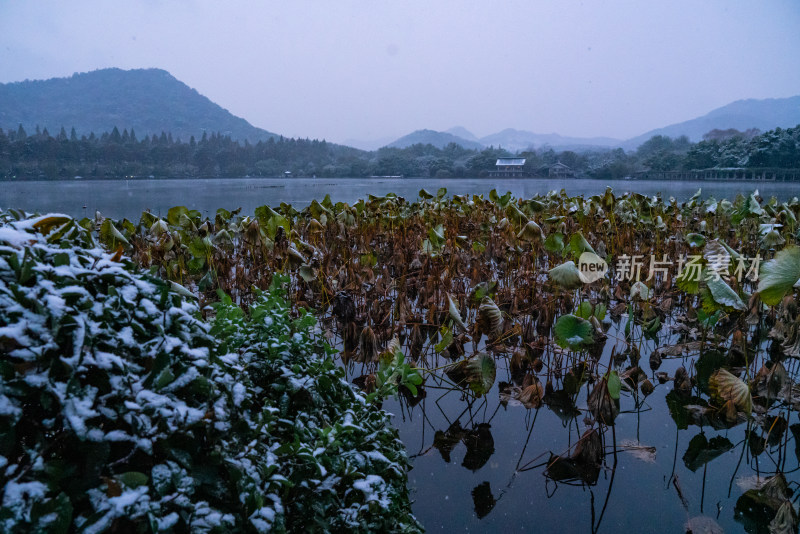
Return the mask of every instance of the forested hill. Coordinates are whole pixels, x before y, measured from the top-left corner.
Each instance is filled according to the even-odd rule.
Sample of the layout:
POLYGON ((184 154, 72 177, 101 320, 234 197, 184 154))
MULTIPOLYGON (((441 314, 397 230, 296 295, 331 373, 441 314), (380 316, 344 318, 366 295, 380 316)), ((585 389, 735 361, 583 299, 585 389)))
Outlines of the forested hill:
MULTIPOLYGON (((317 140, 274 138, 252 144, 235 142, 231 137, 213 134, 181 143, 168 134, 138 138, 125 129, 79 137, 62 129, 54 136, 45 131, 29 134, 22 129, 5 131, 0 127, 0 180, 32 179, 141 177, 202 177, 283 176, 287 170, 294 176, 355 177, 398 175, 409 177, 484 177, 495 168, 497 158, 513 156, 504 149, 469 150, 452 143, 441 149, 431 145, 416 144, 404 149, 385 147, 372 153, 317 140)), ((715 130, 707 133, 701 142, 693 143, 685 136, 674 139, 656 135, 632 152, 619 149, 578 153, 570 150, 558 151, 548 148, 521 152, 516 155, 526 159, 523 171, 530 175, 543 175, 541 170, 557 162, 567 165, 578 176, 611 179, 633 176, 640 171, 670 171, 736 167, 800 169, 800 129, 800 124, 794 128, 772 130, 761 134, 757 131, 715 130)))
POLYGON ((73 126, 78 135, 88 135, 93 132, 109 132, 115 127, 133 130, 137 136, 156 135, 166 132, 186 142, 194 135, 198 141, 205 131, 209 134, 218 132, 235 140, 255 142, 268 139, 277 135, 253 126, 245 120, 235 116, 163 70, 153 69, 124 70, 113 68, 77 74, 67 78, 56 78, 40 81, 28 81, 0 84, 0 128, 16 130, 21 123, 28 132, 33 132, 37 126, 55 133, 63 126, 68 132, 73 126))
POLYGON ((701 141, 706 133, 714 129, 724 130, 734 128, 742 131, 754 128, 763 131, 779 128, 790 128, 800 123, 800 95, 787 98, 773 98, 760 100, 754 99, 740 100, 714 110, 703 116, 647 132, 641 135, 628 140, 621 145, 626 149, 634 149, 654 136, 664 136, 674 138, 685 135, 693 142, 701 141))
POLYGON ((468 140, 447 132, 441 132, 430 130, 418 130, 398 139, 387 146, 393 148, 406 148, 418 144, 426 145, 430 144, 441 150, 451 143, 454 143, 466 149, 483 149, 484 147, 480 142, 468 140))

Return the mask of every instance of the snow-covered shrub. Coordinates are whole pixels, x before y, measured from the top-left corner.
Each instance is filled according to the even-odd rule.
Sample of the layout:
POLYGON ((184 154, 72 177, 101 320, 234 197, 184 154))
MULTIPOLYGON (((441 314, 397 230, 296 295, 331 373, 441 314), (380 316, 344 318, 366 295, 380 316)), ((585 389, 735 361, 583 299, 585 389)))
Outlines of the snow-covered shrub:
POLYGON ((405 485, 407 462, 404 449, 382 412, 367 404, 346 382, 313 334, 314 320, 308 314, 292 321, 278 287, 260 296, 248 315, 224 298, 212 326, 199 320, 196 306, 168 284, 137 271, 133 265, 94 246, 91 235, 69 218, 50 216, 18 220, 10 213, 0 213, 0 490, 0 532, 153 532, 416 531, 405 485))

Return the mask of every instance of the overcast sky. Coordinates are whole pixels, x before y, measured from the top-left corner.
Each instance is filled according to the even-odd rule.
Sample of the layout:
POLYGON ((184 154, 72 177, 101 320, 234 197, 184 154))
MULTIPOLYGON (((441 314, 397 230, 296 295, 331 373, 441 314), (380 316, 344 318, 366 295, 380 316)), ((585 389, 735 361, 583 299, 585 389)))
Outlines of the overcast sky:
POLYGON ((509 127, 542 133, 627 138, 661 126, 693 118, 737 99, 783 97, 800 94, 800 1, 665 0, 661 1, 468 1, 464 0, 219 2, 174 1, 108 2, 31 2, 0 0, 0 82, 59 77, 106 67, 164 69, 226 109, 260 127, 289 136, 324 138, 333 141, 395 137, 420 128, 443 130, 460 124, 480 137, 509 127))

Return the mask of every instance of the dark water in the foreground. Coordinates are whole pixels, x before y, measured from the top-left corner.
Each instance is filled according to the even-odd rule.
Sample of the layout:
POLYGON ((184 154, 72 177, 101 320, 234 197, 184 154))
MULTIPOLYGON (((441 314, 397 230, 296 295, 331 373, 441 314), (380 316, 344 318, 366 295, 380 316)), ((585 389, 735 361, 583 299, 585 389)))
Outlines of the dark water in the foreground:
POLYGON ((334 202, 340 201, 352 203, 370 194, 381 195, 392 192, 409 199, 416 199, 420 189, 424 188, 435 194, 438 188, 445 187, 449 194, 487 194, 494 188, 501 194, 511 191, 515 197, 530 197, 536 194, 564 188, 571 195, 590 195, 602 193, 608 185, 617 193, 633 191, 649 195, 660 193, 665 197, 673 196, 683 201, 702 187, 704 196, 732 198, 738 193, 749 193, 757 188, 765 199, 773 195, 784 201, 800 193, 800 184, 765 182, 716 182, 610 181, 579 179, 560 180, 540 179, 363 179, 304 178, 286 179, 240 178, 242 179, 121 180, 37 182, 0 182, 0 208, 14 207, 37 212, 56 211, 79 217, 93 215, 97 211, 110 218, 138 220, 141 212, 148 209, 155 213, 165 214, 171 206, 183 205, 212 215, 218 208, 234 209, 241 206, 245 214, 252 213, 254 208, 266 204, 277 207, 282 201, 301 208, 329 193, 334 202))
MULTIPOLYGON (((384 408, 394 414, 393 422, 414 461, 409 476, 415 514, 429 532, 498 532, 619 533, 684 532, 688 519, 703 516, 713 519, 726 533, 745 532, 743 525, 734 518, 734 505, 759 471, 775 471, 773 462, 779 455, 775 448, 756 459, 746 456, 736 471, 745 444, 746 423, 725 431, 691 425, 679 431, 669 412, 665 396, 672 390, 672 382, 660 385, 652 377, 644 357, 641 364, 656 385, 656 391, 645 399, 640 392, 638 402, 630 392, 621 396, 621 412, 616 421, 616 443, 621 449, 632 442, 655 448, 655 455, 642 453, 643 460, 630 451, 617 451, 617 467, 613 469, 613 433, 606 429, 606 463, 595 486, 550 481, 544 474, 551 454, 565 454, 586 429, 583 412, 564 419, 546 404, 537 410, 511 404, 505 407, 500 403, 498 383, 511 381, 505 359, 497 358, 497 378, 491 391, 483 398, 473 402, 470 408, 459 390, 427 388, 427 397, 411 410, 397 399, 384 403, 384 408), (691 439, 702 432, 709 439, 724 435, 735 447, 692 472, 683 461, 691 439), (457 420, 466 431, 485 423, 481 441, 472 442, 472 452, 468 452, 468 438, 456 444, 447 463, 435 444, 437 431, 444 432, 457 420), (484 465, 479 466, 481 453, 489 456, 484 465), (680 495, 672 480, 677 480, 680 495)), ((691 360, 666 360, 659 370, 672 372, 681 364, 691 369, 691 360)), ((786 471, 796 470, 798 464, 790 434, 786 471)), ((577 407, 586 407, 586 385, 577 402, 577 407)), ((791 414, 789 424, 798 423, 796 414, 791 414)), ((797 472, 786 477, 797 482, 797 472)))

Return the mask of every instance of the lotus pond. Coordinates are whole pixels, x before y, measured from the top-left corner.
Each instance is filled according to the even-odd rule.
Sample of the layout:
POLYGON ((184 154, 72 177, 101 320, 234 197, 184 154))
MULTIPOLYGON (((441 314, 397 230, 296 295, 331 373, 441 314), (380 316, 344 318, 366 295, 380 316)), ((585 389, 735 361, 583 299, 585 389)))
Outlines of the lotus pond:
POLYGON ((453 196, 421 190, 417 199, 374 195, 351 205, 324 198, 299 211, 286 204, 260 207, 247 214, 219 209, 213 220, 183 206, 170 209, 165 220, 146 211, 137 222, 97 217, 81 221, 109 248, 198 295, 206 314, 222 290, 243 307, 254 301, 256 289, 267 289, 275 272, 290 275, 290 302, 295 310, 312 309, 320 321, 319 333, 340 351, 339 360, 351 382, 369 393, 388 379, 401 385, 399 397, 384 402, 412 459, 409 481, 416 516, 428 531, 528 531, 611 532, 622 528, 635 532, 796 532, 800 463, 800 318, 796 301, 800 286, 799 201, 777 202, 754 193, 727 200, 695 196, 684 201, 636 194, 572 197, 563 192, 520 199, 507 195, 453 196), (586 257, 606 263, 598 276, 587 279, 586 257))

